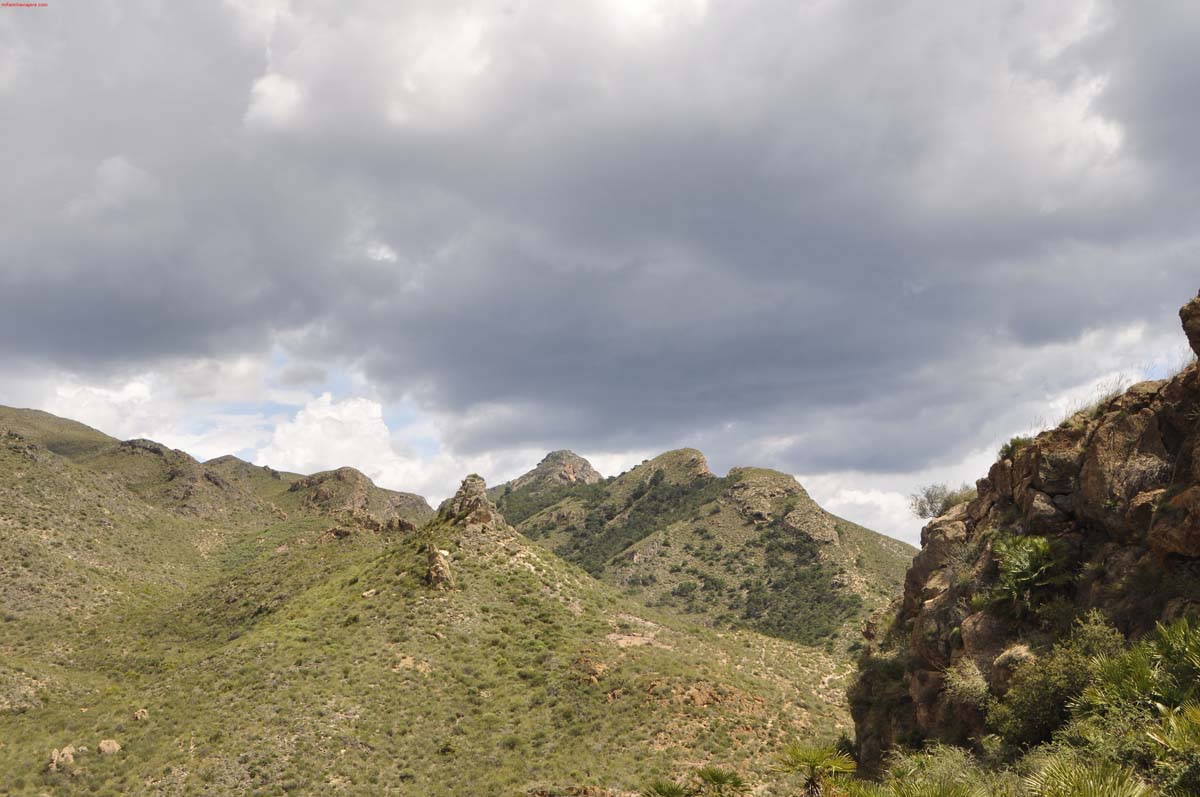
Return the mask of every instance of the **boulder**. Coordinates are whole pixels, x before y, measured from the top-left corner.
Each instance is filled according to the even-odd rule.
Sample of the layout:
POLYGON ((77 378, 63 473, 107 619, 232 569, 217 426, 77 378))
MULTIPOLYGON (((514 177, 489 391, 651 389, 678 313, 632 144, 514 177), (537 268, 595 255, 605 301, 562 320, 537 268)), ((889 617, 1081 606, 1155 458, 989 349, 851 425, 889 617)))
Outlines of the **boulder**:
POLYGON ((74 755, 76 750, 72 745, 67 745, 62 748, 52 750, 48 767, 49 772, 56 772, 63 768, 74 765, 74 755))
POLYGON ((426 582, 433 588, 439 590, 448 590, 454 587, 454 579, 449 563, 449 551, 440 550, 431 544, 428 549, 427 560, 426 582))

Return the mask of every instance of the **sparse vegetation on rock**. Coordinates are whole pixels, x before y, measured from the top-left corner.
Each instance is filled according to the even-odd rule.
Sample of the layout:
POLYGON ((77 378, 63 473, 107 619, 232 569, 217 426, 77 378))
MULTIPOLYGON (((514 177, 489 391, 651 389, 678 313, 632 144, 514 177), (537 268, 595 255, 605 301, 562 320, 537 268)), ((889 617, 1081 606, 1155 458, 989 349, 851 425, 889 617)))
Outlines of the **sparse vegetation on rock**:
MULTIPOLYGON (((993 771, 1025 774, 1003 794, 1191 795, 1200 793, 1200 748, 1191 744, 1200 656, 1194 619, 1200 612, 1200 455, 1200 374, 1194 361, 1167 380, 1137 384, 1106 395, 1048 432, 1009 441, 970 503, 947 507, 922 530, 922 548, 906 577, 904 595, 886 623, 888 631, 865 651, 850 696, 858 754, 867 771, 897 771, 887 752, 933 742, 957 744, 986 758, 993 771)), ((1180 311, 1190 345, 1200 353, 1200 297, 1180 311)))

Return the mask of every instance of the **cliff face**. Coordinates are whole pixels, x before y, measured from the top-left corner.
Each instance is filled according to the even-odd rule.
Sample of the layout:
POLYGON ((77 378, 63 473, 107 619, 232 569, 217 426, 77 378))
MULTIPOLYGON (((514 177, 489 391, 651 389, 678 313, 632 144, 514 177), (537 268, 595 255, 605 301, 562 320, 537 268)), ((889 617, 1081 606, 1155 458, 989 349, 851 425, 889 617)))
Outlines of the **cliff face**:
MULTIPOLYGON (((1127 636, 1138 637, 1162 620, 1200 613, 1200 372, 1195 361, 1172 379, 1138 384, 1079 413, 1029 441, 1018 440, 978 483, 978 497, 928 524, 922 531, 922 549, 906 575, 903 596, 881 639, 881 651, 869 651, 850 695, 860 755, 867 770, 877 766, 887 748, 932 739, 963 745, 984 732, 982 711, 955 704, 945 692, 946 673, 968 662, 978 667, 992 696, 1004 694, 1014 667, 1055 641, 1074 618, 1091 609, 1101 609, 1127 636)), ((1200 354, 1200 300, 1199 296, 1180 311, 1184 329, 1193 350, 1200 354)))

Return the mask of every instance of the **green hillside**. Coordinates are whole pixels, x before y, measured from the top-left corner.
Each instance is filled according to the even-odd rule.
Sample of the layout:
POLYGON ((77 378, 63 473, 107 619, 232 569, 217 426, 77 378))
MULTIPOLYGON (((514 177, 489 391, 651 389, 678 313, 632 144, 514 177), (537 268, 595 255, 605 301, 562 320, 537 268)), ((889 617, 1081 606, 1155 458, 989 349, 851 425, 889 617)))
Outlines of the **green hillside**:
MULTIPOLYGON (((709 628, 642 604, 520 535, 493 509, 474 479, 435 518, 403 494, 381 491, 356 472, 334 471, 307 478, 224 457, 205 463, 145 440, 125 443, 44 414, 4 409, 0 421, 0 767, 0 791, 9 794, 558 794, 582 786, 628 793, 648 780, 712 762, 763 774, 771 765, 768 752, 795 735, 833 736, 850 728, 842 694, 852 667, 846 657, 747 631, 709 628), (429 580, 432 563, 447 567, 453 587, 429 580)), ((617 498, 631 482, 610 485, 617 498)))
POLYGON ((862 619, 891 600, 899 589, 915 549, 824 512, 791 476, 760 468, 736 468, 722 478, 712 473, 700 451, 684 449, 661 455, 616 478, 587 484, 564 484, 537 492, 521 487, 503 492, 498 503, 526 535, 641 601, 721 627, 744 628, 797 642, 855 645, 862 619))

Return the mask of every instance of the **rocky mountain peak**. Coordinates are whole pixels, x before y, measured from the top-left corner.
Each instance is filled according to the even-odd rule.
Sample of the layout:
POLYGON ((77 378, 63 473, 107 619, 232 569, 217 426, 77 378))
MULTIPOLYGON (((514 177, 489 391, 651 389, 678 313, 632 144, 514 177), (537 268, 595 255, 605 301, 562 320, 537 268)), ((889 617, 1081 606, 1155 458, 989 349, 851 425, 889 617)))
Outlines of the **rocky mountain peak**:
POLYGON ((346 516, 361 525, 383 529, 398 519, 404 520, 403 528, 422 522, 432 514, 432 510, 421 496, 379 488, 363 473, 351 467, 342 467, 333 470, 320 472, 298 479, 290 485, 289 491, 301 493, 304 507, 333 516, 346 516))
POLYGON ((563 449, 550 452, 533 469, 510 481, 492 488, 489 492, 493 499, 497 499, 506 492, 522 490, 535 494, 567 485, 578 484, 591 484, 601 481, 603 477, 586 459, 571 451, 563 449))
POLYGON ((651 473, 657 470, 662 470, 667 480, 676 483, 688 483, 697 479, 715 476, 702 451, 692 448, 682 448, 666 452, 637 466, 631 473, 643 470, 651 473))
POLYGON ((477 474, 470 474, 464 479, 455 495, 442 506, 442 517, 455 525, 460 526, 470 532, 494 532, 507 529, 508 525, 504 517, 496 508, 489 496, 485 480, 477 474))
POLYGON ((487 496, 486 482, 482 477, 476 474, 470 474, 464 478, 459 488, 451 501, 451 510, 454 516, 460 516, 481 508, 491 507, 491 503, 487 496))
POLYGON ((575 483, 592 484, 601 480, 601 476, 586 459, 569 450, 557 450, 547 454, 539 464, 534 472, 541 471, 544 476, 554 479, 562 483, 575 483))

